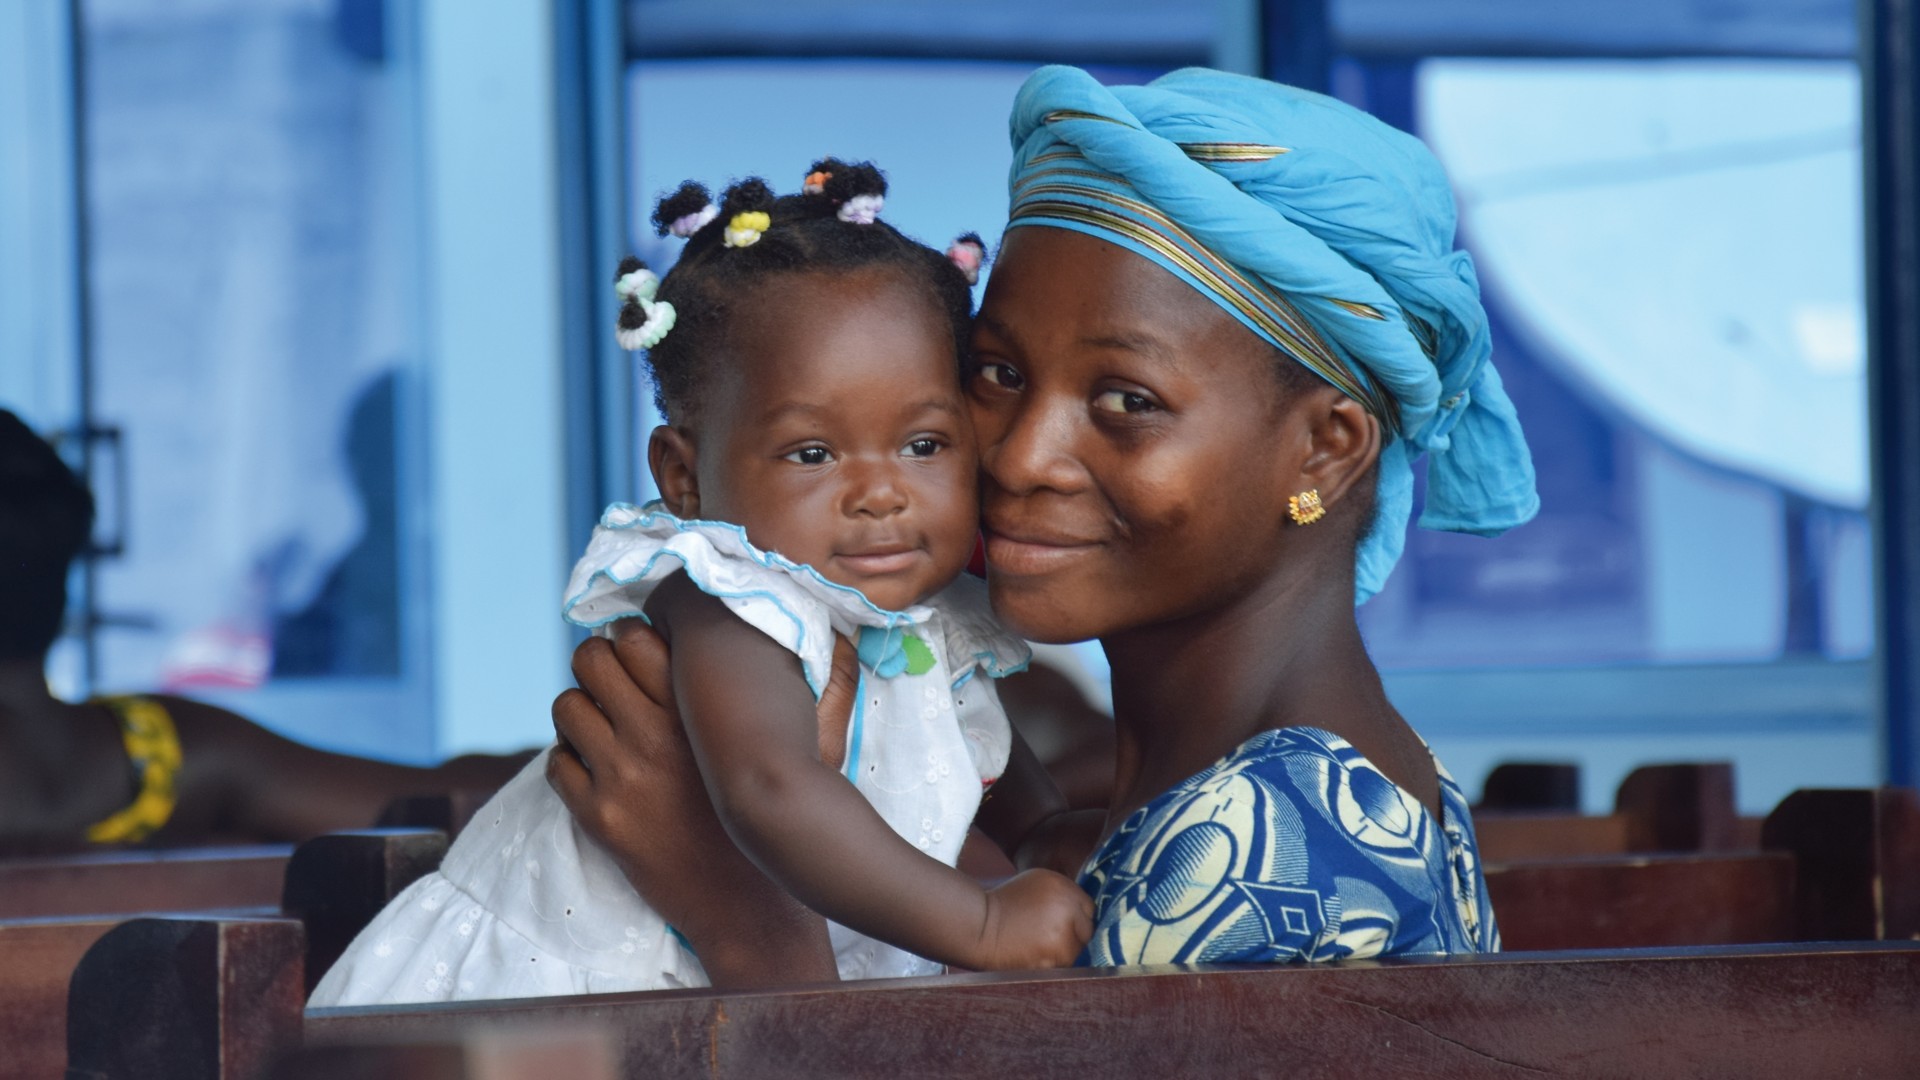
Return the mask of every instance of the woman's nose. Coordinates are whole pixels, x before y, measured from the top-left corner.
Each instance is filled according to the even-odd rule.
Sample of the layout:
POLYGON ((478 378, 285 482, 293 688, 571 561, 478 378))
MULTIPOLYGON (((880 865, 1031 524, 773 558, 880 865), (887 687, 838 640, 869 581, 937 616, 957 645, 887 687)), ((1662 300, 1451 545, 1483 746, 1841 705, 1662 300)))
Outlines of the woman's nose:
POLYGON ((981 450, 982 470, 996 486, 1012 495, 1038 490, 1073 491, 1084 485, 1085 472, 1071 450, 1077 426, 1077 411, 1063 405, 1031 398, 1021 404, 992 441, 984 441, 981 450))

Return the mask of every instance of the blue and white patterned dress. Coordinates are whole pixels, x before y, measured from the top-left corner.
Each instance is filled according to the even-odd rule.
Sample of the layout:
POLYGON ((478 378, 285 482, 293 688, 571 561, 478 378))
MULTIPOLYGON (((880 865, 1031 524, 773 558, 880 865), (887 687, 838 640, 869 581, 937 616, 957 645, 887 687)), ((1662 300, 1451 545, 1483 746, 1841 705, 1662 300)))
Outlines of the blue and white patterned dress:
POLYGON ((1481 871, 1466 797, 1438 762, 1443 820, 1383 775, 1345 740, 1318 728, 1289 728, 1262 732, 1204 771, 1164 793, 1129 817, 1089 860, 1079 882, 1095 898, 1095 933, 1080 961, 1093 966, 1158 963, 1326 961, 1387 955, 1439 955, 1498 951, 1499 939, 1481 871))

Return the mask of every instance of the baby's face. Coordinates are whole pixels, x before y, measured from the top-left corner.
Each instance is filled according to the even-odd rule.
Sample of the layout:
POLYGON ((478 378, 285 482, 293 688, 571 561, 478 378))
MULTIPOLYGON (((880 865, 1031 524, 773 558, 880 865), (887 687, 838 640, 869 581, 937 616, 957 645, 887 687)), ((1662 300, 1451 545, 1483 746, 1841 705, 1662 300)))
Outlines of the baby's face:
POLYGON ((699 516, 740 524, 755 545, 815 568, 829 580, 861 590, 875 605, 896 610, 921 600, 956 578, 970 557, 977 533, 977 452, 957 369, 952 335, 926 295, 885 274, 863 273, 842 276, 796 275, 758 294, 733 331, 729 373, 709 383, 696 436, 699 516))

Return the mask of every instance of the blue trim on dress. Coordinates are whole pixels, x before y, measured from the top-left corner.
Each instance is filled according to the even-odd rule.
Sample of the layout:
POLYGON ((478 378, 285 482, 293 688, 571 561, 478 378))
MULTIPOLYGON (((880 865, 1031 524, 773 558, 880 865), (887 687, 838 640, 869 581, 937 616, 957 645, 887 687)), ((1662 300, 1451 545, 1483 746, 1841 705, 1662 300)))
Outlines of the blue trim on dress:
MULTIPOLYGON (((761 549, 751 542, 743 527, 733 523, 703 519, 682 519, 664 509, 664 501, 657 499, 638 507, 626 502, 611 503, 603 513, 599 527, 620 532, 649 529, 659 524, 670 524, 676 534, 697 533, 695 526, 734 533, 744 550, 745 557, 765 569, 783 571, 859 602, 872 616, 882 619, 886 630, 917 626, 928 619, 875 606, 860 590, 828 580, 814 568, 761 549), (638 515, 626 521, 613 521, 615 513, 638 515)), ((772 593, 758 590, 733 592, 718 589, 696 577, 684 554, 664 548, 652 554, 637 574, 623 578, 604 568, 593 570, 584 587, 563 602, 563 618, 572 625, 593 630, 635 615, 621 614, 590 622, 573 617, 572 610, 583 602, 596 580, 603 578, 620 588, 647 580, 663 556, 676 559, 701 591, 720 599, 744 599, 768 602, 794 626, 793 643, 788 647, 798 655, 804 652, 807 638, 805 622, 772 593)), ((1026 670, 1030 665, 1030 657, 1015 665, 1002 664, 992 651, 976 651, 971 658, 973 666, 997 679, 1026 670)), ((803 662, 802 671, 816 702, 824 695, 824 680, 817 683, 803 662)), ((737 557, 741 553, 719 552, 725 557, 737 557)), ((652 623, 643 613, 638 616, 652 623)))
MULTIPOLYGON (((604 569, 595 571, 588 581, 603 577, 620 587, 646 580, 661 559, 672 558, 680 562, 683 569, 702 592, 720 599, 754 599, 769 602, 794 625, 796 641, 790 648, 797 654, 805 643, 805 623, 770 592, 755 590, 734 592, 718 589, 694 577, 693 568, 681 553, 663 549, 651 555, 638 574, 623 579, 604 569)), ((570 612, 585 595, 584 591, 566 602, 562 616, 571 624, 591 630, 634 616, 623 612, 594 622, 575 619, 570 612)), ((817 684, 803 662, 802 672, 816 701, 824 694, 824 681, 817 684)))
MULTIPOLYGON (((849 598, 856 600, 873 614, 885 620, 887 628, 904 625, 917 625, 917 620, 905 613, 882 608, 874 604, 858 589, 830 581, 809 565, 794 562, 777 553, 764 551, 752 543, 742 526, 733 523, 703 519, 682 519, 665 510, 663 500, 656 499, 638 507, 626 502, 612 503, 603 513, 599 526, 616 532, 648 528, 663 520, 676 526, 675 532, 689 532, 695 526, 712 528, 735 533, 751 559, 765 568, 782 570, 802 576, 831 591, 843 593, 849 598), (616 523, 609 520, 616 511, 628 511, 641 515, 631 521, 616 523)), ((565 606, 571 608, 585 592, 570 599, 565 606)), ((630 584, 619 580, 606 575, 617 584, 630 584)), ((601 576, 606 571, 596 571, 594 576, 601 576)))
POLYGON ((850 781, 857 781, 860 748, 863 740, 864 714, 866 704, 865 697, 867 690, 866 674, 864 670, 859 670, 853 714, 848 737, 848 749, 845 774, 850 781))

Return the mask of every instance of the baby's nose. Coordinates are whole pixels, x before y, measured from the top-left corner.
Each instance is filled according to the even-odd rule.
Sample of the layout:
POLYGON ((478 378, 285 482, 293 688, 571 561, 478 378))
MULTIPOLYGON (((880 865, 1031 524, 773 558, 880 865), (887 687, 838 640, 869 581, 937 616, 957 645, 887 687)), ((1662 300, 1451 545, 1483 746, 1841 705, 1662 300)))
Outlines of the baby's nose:
POLYGON ((858 479, 849 491, 848 508, 851 513, 875 516, 888 515, 904 511, 908 505, 907 487, 892 469, 874 468, 858 479))

